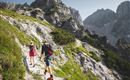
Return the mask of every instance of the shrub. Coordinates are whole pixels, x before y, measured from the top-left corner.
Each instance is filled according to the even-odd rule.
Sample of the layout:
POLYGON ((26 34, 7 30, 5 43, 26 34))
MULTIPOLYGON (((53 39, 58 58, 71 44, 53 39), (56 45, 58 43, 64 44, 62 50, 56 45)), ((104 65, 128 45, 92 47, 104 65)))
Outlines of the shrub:
POLYGON ((127 60, 121 58, 119 55, 112 51, 105 51, 105 55, 103 56, 105 63, 109 68, 114 69, 119 72, 122 76, 123 80, 130 80, 130 76, 129 78, 130 74, 130 65, 129 61, 125 61, 127 60))
POLYGON ((101 57, 96 55, 95 53, 91 51, 92 52, 88 52, 90 53, 92 58, 98 62, 101 61, 101 57))
POLYGON ((53 35, 53 39, 56 43, 60 45, 64 45, 72 42, 75 42, 75 36, 72 34, 66 31, 59 28, 56 29, 55 28, 53 32, 50 33, 53 35))

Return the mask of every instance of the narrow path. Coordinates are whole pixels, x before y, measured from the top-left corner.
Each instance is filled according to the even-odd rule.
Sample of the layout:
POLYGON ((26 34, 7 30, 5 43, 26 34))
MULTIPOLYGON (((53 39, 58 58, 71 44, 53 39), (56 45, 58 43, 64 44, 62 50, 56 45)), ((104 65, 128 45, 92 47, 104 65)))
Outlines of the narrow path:
MULTIPOLYGON (((34 67, 31 65, 30 65, 29 61, 30 63, 29 59, 29 56, 26 57, 27 64, 25 65, 29 68, 26 68, 31 72, 39 75, 39 77, 40 75, 43 80, 48 80, 46 79, 50 77, 50 74, 48 73, 45 75, 44 76, 45 66, 44 62, 40 61, 39 57, 37 55, 35 58, 35 67, 34 67)), ((54 76, 54 80, 63 80, 65 79, 61 78, 54 76)))
MULTIPOLYGON (((17 38, 14 40, 17 42, 21 49, 23 58, 24 65, 25 65, 27 73, 26 71, 26 73, 25 80, 34 80, 32 74, 31 76, 28 72, 34 73, 40 76, 42 76, 40 77, 44 80, 48 80, 46 79, 50 77, 50 74, 48 73, 45 75, 44 76, 45 66, 44 62, 40 61, 40 58, 38 57, 39 53, 38 55, 39 52, 37 50, 37 57, 36 55, 34 61, 35 59, 35 66, 34 68, 31 64, 30 66, 29 53, 29 49, 25 46, 21 45, 21 44, 17 38)), ((64 80, 64 78, 57 77, 53 75, 54 79, 55 80, 64 80)))

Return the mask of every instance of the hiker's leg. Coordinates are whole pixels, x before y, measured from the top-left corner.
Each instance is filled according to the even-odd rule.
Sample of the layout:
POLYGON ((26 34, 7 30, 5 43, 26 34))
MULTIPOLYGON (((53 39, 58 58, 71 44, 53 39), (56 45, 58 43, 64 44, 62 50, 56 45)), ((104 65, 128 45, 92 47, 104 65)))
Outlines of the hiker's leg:
POLYGON ((34 60, 34 56, 32 56, 32 64, 35 65, 34 60))
POLYGON ((32 65, 31 55, 30 58, 30 65, 32 65))
POLYGON ((48 66, 48 71, 51 75, 52 74, 52 70, 50 66, 48 66))
POLYGON ((44 60, 46 65, 45 64, 45 69, 44 73, 46 76, 46 72, 48 71, 48 65, 47 67, 48 63, 46 59, 44 60))
POLYGON ((40 58, 41 62, 43 58, 43 54, 41 53, 40 58))
POLYGON ((48 65, 47 63, 48 69, 48 71, 51 75, 52 73, 52 72, 50 64, 50 60, 48 60, 48 65))

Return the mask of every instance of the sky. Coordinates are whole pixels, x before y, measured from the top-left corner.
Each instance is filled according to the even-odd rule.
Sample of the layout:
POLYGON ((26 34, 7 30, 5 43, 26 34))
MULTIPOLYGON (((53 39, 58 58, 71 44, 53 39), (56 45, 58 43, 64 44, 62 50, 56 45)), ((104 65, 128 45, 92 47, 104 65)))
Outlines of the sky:
MULTIPOLYGON (((62 0, 64 4, 65 3, 68 7, 76 8, 74 9, 78 10, 83 20, 94 12, 98 9, 102 9, 102 8, 106 9, 110 9, 116 12, 116 10, 119 4, 124 1, 130 1, 130 0, 62 0)), ((0 0, 1 1, 11 2, 20 3, 25 3, 26 2, 30 3, 35 0, 0 0)))

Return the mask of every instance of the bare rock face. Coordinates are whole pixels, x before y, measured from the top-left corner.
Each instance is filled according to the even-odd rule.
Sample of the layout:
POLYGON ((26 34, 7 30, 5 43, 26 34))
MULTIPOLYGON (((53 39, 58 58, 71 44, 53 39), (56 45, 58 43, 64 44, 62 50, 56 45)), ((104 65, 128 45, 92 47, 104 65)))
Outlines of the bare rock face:
POLYGON ((31 6, 36 8, 40 8, 44 10, 47 9, 48 9, 52 7, 54 7, 55 4, 58 3, 56 4, 61 3, 61 0, 35 0, 32 4, 31 2, 31 6))
POLYGON ((116 13, 111 10, 107 9, 106 10, 102 9, 100 9, 98 10, 91 15, 87 17, 84 21, 84 25, 92 25, 99 28, 104 27, 104 25, 115 20, 116 18, 116 13))
POLYGON ((85 54, 79 53, 77 54, 76 54, 75 58, 78 63, 80 64, 83 69, 83 71, 87 73, 87 71, 91 70, 95 75, 99 76, 100 80, 122 80, 117 72, 109 69, 101 62, 98 62, 98 63, 90 57, 83 55, 85 54))
POLYGON ((83 25, 83 24, 82 20, 78 11, 74 9, 67 7, 64 3, 63 4, 61 0, 35 0, 30 6, 34 8, 39 8, 43 10, 45 12, 44 17, 47 21, 57 26, 58 27, 63 28, 73 33, 73 32, 81 30, 81 25, 83 25))
POLYGON ((30 12, 31 16, 41 20, 44 20, 44 13, 41 9, 37 8, 36 8, 30 12))
POLYGON ((113 12, 113 11, 108 9, 104 10, 105 9, 101 9, 99 10, 98 10, 94 13, 85 19, 84 22, 85 28, 89 30, 90 33, 99 35, 100 36, 106 36, 109 43, 113 45, 114 44, 115 44, 117 40, 111 33, 111 29, 112 31, 113 26, 115 23, 116 17, 117 17, 115 12, 113 12))
POLYGON ((15 3, 10 3, 0 2, 0 8, 7 9, 11 9, 11 10, 15 9, 16 5, 15 3))
POLYGON ((78 23, 79 25, 83 25, 83 22, 78 10, 75 9, 70 7, 70 10, 73 17, 77 24, 78 23))
POLYGON ((122 3, 118 6, 117 11, 118 18, 130 18, 130 1, 126 1, 122 3))
POLYGON ((111 32, 113 35, 119 39, 125 38, 124 39, 128 40, 129 43, 130 41, 130 31, 129 33, 130 29, 130 1, 126 1, 122 3, 118 6, 117 11, 118 18, 114 25, 113 24, 113 28, 111 32))

